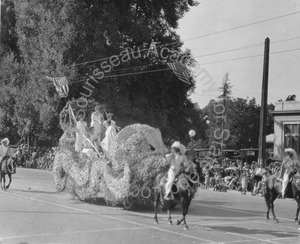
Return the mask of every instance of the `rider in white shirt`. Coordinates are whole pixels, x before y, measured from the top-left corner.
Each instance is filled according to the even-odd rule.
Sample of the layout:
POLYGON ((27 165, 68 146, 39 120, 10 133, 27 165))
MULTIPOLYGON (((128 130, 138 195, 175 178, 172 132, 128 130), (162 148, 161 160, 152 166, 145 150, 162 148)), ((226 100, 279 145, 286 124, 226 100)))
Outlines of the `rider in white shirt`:
POLYGON ((179 142, 177 141, 172 144, 171 148, 172 152, 171 153, 166 155, 167 162, 172 163, 168 172, 168 180, 166 184, 166 194, 164 198, 167 200, 171 199, 170 195, 173 183, 174 183, 176 175, 178 175, 181 170, 188 170, 191 166, 190 162, 187 159, 185 155, 186 150, 185 147, 179 142))
POLYGON ((294 149, 290 148, 289 148, 285 150, 286 156, 283 161, 282 164, 280 174, 280 178, 282 181, 282 198, 285 198, 285 191, 289 181, 289 174, 293 172, 295 167, 296 167, 297 161, 297 154, 294 149))

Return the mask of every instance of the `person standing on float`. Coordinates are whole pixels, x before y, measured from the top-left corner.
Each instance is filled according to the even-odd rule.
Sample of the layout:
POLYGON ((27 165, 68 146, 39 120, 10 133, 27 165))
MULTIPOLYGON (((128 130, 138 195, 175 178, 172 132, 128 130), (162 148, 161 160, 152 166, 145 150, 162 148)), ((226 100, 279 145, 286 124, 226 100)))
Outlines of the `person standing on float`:
POLYGON ((76 134, 75 151, 76 151, 80 153, 82 151, 83 145, 83 141, 85 140, 85 136, 87 132, 87 123, 83 120, 84 118, 83 114, 80 114, 79 117, 79 121, 76 122, 77 130, 76 129, 76 134))
POLYGON ((90 138, 96 149, 99 150, 101 142, 101 136, 103 128, 104 117, 102 113, 101 108, 98 104, 95 108, 95 112, 92 113, 91 118, 91 127, 93 127, 94 128, 93 133, 90 138))
POLYGON ((107 120, 104 121, 103 125, 106 129, 105 134, 105 138, 103 139, 101 143, 101 147, 105 154, 108 156, 110 152, 112 144, 116 136, 117 132, 117 131, 121 128, 117 126, 115 121, 112 120, 113 115, 114 114, 111 113, 107 114, 107 120))

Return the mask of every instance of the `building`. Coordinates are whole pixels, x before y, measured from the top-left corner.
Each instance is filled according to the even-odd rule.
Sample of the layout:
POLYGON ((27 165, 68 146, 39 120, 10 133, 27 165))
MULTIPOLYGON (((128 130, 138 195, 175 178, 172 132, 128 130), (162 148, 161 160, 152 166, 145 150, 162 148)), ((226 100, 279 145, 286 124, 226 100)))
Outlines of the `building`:
POLYGON ((293 148, 297 153, 299 159, 300 149, 300 101, 284 101, 275 103, 275 108, 273 112, 274 118, 274 157, 279 159, 283 159, 284 153, 285 148, 293 148))

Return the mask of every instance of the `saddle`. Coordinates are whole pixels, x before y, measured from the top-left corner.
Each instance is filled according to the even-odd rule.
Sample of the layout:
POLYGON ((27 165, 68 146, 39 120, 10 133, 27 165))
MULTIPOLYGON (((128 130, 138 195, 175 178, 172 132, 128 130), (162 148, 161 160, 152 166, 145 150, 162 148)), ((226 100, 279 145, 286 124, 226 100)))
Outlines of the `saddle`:
MULTIPOLYGON (((294 178, 299 178, 299 186, 300 184, 300 177, 295 175, 293 171, 289 176, 289 181, 286 187, 285 196, 285 198, 291 198, 295 197, 293 195, 292 185, 292 181, 296 179, 294 178)), ((283 182, 282 179, 278 178, 277 179, 278 181, 279 179, 281 186, 283 182)))
POLYGON ((10 163, 8 163, 8 159, 12 157, 9 156, 5 156, 1 159, 0 163, 0 167, 1 171, 7 174, 10 173, 12 173, 13 169, 13 165, 10 163))

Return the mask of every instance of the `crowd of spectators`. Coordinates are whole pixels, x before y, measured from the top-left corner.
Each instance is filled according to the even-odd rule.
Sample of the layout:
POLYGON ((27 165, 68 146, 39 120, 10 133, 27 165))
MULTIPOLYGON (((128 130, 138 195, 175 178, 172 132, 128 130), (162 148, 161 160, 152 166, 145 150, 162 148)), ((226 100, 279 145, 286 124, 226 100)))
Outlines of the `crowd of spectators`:
POLYGON ((22 145, 12 148, 13 153, 13 157, 15 158, 18 167, 35 168, 40 169, 44 169, 48 170, 52 169, 55 155, 55 150, 58 148, 52 147, 53 148, 45 147, 29 147, 23 144, 22 145))
MULTIPOLYGON (((200 177, 201 181, 202 188, 208 189, 212 189, 216 191, 220 191, 235 190, 239 191, 243 194, 246 194, 246 192, 251 192, 252 195, 256 195, 263 196, 263 187, 265 179, 270 175, 280 171, 280 162, 275 162, 270 164, 266 167, 264 167, 254 160, 251 164, 238 160, 232 161, 228 159, 225 159, 221 161, 212 161, 203 166, 202 167, 202 177, 200 177)), ((196 160, 196 163, 203 164, 203 160, 196 160)))

